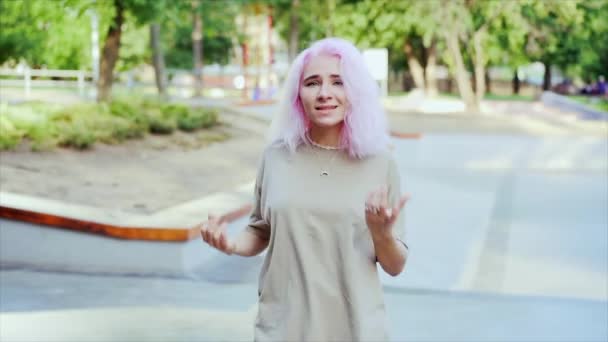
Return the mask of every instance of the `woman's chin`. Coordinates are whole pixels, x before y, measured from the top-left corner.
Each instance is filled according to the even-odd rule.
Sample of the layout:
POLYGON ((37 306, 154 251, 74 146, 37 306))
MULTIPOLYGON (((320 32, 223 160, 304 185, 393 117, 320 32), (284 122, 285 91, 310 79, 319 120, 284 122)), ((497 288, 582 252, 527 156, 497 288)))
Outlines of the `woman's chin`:
POLYGON ((328 128, 333 127, 337 125, 339 125, 343 123, 343 118, 341 117, 334 117, 326 116, 324 117, 318 117, 314 120, 313 121, 314 125, 317 126, 321 128, 328 128))

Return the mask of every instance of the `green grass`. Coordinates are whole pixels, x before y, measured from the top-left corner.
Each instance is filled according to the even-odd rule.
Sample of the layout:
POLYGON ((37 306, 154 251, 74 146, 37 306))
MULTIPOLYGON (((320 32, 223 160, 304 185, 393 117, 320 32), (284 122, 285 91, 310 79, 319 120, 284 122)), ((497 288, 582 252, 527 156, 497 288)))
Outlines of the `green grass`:
MULTIPOLYGON (((503 95, 488 93, 484 96, 484 100, 488 100, 511 101, 534 101, 534 96, 521 95, 517 94, 503 95)), ((460 95, 456 93, 441 93, 440 96, 450 98, 460 98, 460 95)))
POLYGON ((109 144, 118 144, 128 140, 141 138, 148 134, 170 134, 177 129, 188 132, 212 127, 218 123, 218 113, 214 110, 202 108, 192 108, 183 105, 166 103, 135 96, 127 99, 119 97, 109 103, 88 103, 65 106, 52 105, 41 103, 29 103, 16 105, 0 104, 0 150, 14 149, 26 140, 30 142, 32 150, 48 150, 59 146, 77 149, 89 149, 97 142, 109 144))
POLYGON ((502 95, 487 93, 484 97, 484 99, 489 100, 513 101, 533 101, 535 100, 533 96, 529 96, 516 94, 508 95, 502 95))
POLYGON ((591 108, 602 111, 607 112, 608 112, 608 99, 604 98, 586 96, 578 95, 572 95, 567 97, 578 102, 586 105, 591 108))

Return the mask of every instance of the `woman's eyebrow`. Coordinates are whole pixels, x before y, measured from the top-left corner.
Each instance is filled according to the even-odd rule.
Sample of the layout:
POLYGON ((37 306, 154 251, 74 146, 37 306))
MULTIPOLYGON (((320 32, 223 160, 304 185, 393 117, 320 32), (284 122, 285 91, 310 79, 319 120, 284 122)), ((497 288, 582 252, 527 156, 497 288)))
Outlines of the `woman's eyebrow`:
MULTIPOLYGON (((303 82, 305 82, 311 79, 315 79, 320 78, 320 75, 316 74, 309 76, 304 79, 303 82)), ((332 74, 331 73, 330 78, 341 78, 341 76, 337 74, 332 74)))
POLYGON ((302 81, 305 82, 311 79, 314 79, 319 78, 319 75, 316 74, 314 75, 309 76, 302 81))

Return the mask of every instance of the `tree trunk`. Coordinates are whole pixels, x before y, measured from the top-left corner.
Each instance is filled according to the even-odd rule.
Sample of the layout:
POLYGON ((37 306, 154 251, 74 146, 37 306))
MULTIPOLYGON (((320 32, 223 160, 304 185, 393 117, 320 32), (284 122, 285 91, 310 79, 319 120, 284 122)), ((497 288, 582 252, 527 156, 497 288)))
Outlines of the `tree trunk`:
POLYGON ((106 40, 104 44, 100 66, 100 73, 97 85, 97 102, 105 102, 110 100, 113 80, 113 73, 116 62, 119 56, 119 52, 121 37, 121 31, 124 18, 124 8, 121 0, 115 0, 116 13, 109 28, 106 40))
POLYGON ((160 25, 157 23, 152 23, 150 26, 150 32, 151 46, 153 54, 153 64, 155 72, 155 78, 158 92, 162 97, 166 97, 167 93, 166 86, 165 65, 164 60, 160 39, 160 25))
POLYGON ((298 0, 292 0, 291 10, 290 15, 290 24, 289 31, 290 29, 289 40, 288 57, 290 62, 294 60, 298 53, 299 39, 299 22, 298 17, 300 1, 298 0))
POLYGON ((203 28, 202 15, 199 9, 200 7, 200 0, 193 0, 192 3, 193 27, 192 35, 193 47, 193 57, 194 77, 195 87, 194 96, 199 98, 202 94, 203 86, 203 37, 203 28))
POLYGON ((514 76, 512 82, 512 84, 513 94, 517 95, 520 91, 520 80, 518 76, 518 68, 516 68, 514 72, 514 76))
POLYGON ((543 62, 543 64, 545 68, 543 80, 543 90, 547 91, 551 89, 551 82, 552 78, 551 71, 551 65, 547 62, 543 62))
POLYGON ((486 86, 486 93, 490 94, 492 93, 491 86, 491 80, 489 70, 490 69, 486 68, 484 77, 486 86))
POLYGON ((406 41, 403 48, 407 59, 408 66, 416 87, 417 88, 423 91, 425 90, 424 70, 416 57, 413 52, 413 49, 409 41, 406 41))
POLYGON ((446 33, 446 40, 448 47, 448 49, 454 63, 456 81, 460 95, 464 102, 466 107, 466 110, 472 113, 479 113, 479 104, 472 89, 468 74, 466 69, 464 63, 459 44, 458 36, 456 32, 451 31, 446 33))
POLYGON ((425 71, 425 75, 426 95, 430 97, 436 97, 438 93, 437 79, 436 74, 436 63, 437 59, 436 44, 436 39, 433 39, 430 46, 427 51, 427 61, 425 71))
POLYGON ((483 54, 482 41, 484 33, 482 32, 476 32, 473 37, 473 42, 475 53, 474 63, 475 85, 475 100, 478 107, 481 102, 484 96, 486 91, 485 76, 485 58, 483 54))

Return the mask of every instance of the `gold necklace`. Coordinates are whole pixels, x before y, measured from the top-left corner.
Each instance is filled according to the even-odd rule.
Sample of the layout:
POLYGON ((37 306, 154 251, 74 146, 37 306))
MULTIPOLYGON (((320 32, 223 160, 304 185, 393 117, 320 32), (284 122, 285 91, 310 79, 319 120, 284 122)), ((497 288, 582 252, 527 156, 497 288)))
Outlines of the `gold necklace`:
POLYGON ((337 150, 341 148, 338 146, 332 146, 324 145, 317 143, 312 139, 310 137, 308 133, 307 132, 306 137, 311 144, 319 148, 327 150, 337 150))
POLYGON ((323 159, 321 155, 322 151, 317 150, 317 148, 325 150, 328 153, 332 153, 333 155, 327 164, 326 167, 322 167, 320 172, 320 176, 325 177, 330 176, 330 169, 339 153, 339 148, 324 148, 323 145, 317 146, 318 144, 312 142, 310 138, 309 139, 312 145, 311 148, 316 159, 322 162, 324 158, 323 159))
POLYGON ((329 152, 334 154, 333 155, 328 164, 327 167, 321 169, 320 176, 325 177, 329 176, 330 174, 329 168, 333 163, 335 159, 338 155, 340 150, 343 149, 339 146, 329 146, 316 143, 310 136, 308 132, 306 132, 305 136, 309 143, 314 146, 312 148, 316 157, 321 160, 319 151, 315 149, 318 148, 329 152))

